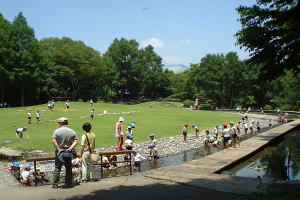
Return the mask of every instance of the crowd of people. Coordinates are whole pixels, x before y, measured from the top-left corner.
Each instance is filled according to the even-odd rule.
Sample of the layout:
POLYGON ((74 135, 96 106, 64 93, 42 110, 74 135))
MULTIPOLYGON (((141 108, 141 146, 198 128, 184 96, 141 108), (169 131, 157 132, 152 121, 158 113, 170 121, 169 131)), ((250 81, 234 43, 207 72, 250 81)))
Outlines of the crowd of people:
MULTIPOLYGON (((53 188, 58 188, 62 166, 65 166, 66 175, 65 176, 65 187, 71 187, 74 180, 74 174, 82 174, 79 182, 98 181, 100 178, 99 173, 94 164, 100 160, 99 156, 96 152, 96 135, 92 130, 92 125, 89 123, 84 123, 82 127, 84 133, 81 137, 79 153, 74 150, 78 143, 78 138, 75 131, 68 127, 68 119, 64 117, 57 119, 59 126, 53 133, 52 140, 55 150, 55 164, 53 176, 53 188), (96 153, 98 156, 94 157, 96 153)), ((231 121, 222 125, 217 124, 211 129, 203 130, 204 138, 203 143, 205 148, 218 147, 222 147, 227 148, 230 144, 235 148, 240 146, 241 130, 246 134, 251 133, 260 133, 261 127, 260 120, 253 120, 248 118, 248 112, 243 112, 241 120, 235 123, 231 121)), ((125 118, 120 116, 115 125, 115 136, 117 139, 116 151, 131 151, 133 155, 131 161, 128 155, 124 152, 123 160, 125 163, 132 162, 135 170, 140 171, 142 161, 147 159, 156 164, 159 158, 157 141, 153 132, 148 135, 150 139, 147 146, 149 153, 147 158, 143 157, 135 147, 133 141, 134 135, 134 131, 137 127, 135 121, 131 121, 123 130, 125 118)), ((30 185, 32 181, 33 173, 30 165, 25 165, 22 170, 17 162, 13 162, 9 169, 14 176, 24 185, 30 185)), ((105 169, 112 169, 116 168, 120 158, 114 154, 102 155, 102 167, 105 169)), ((24 135, 28 137, 26 133, 27 127, 23 127, 16 130, 16 135, 20 140, 24 140, 24 135)), ((185 122, 182 129, 183 142, 187 142, 187 137, 189 124, 185 122)), ((198 140, 200 135, 200 130, 196 124, 192 124, 193 133, 198 140)), ((43 172, 37 170, 37 175, 41 181, 47 181, 43 172)), ((49 101, 48 106, 49 110, 53 111, 54 107, 54 101, 49 101)), ((28 118, 28 123, 32 123, 31 110, 28 110, 27 116, 28 118)), ((93 121, 95 115, 93 107, 90 113, 90 121, 93 121)), ((36 117, 37 123, 40 123, 40 111, 36 110, 36 117)), ((70 109, 70 101, 65 101, 66 109, 70 109)), ((269 127, 272 127, 272 120, 270 117, 269 122, 269 127)), ((91 108, 94 101, 89 100, 91 108)), ((285 119, 287 119, 287 114, 284 113, 285 119)))

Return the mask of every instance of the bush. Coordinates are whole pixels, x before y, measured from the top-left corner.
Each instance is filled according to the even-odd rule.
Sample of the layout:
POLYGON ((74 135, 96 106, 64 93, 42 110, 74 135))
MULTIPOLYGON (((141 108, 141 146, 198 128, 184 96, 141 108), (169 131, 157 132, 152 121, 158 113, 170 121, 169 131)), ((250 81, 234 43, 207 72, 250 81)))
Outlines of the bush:
POLYGON ((211 105, 207 103, 204 103, 200 105, 200 110, 212 110, 212 106, 211 105))
POLYGON ((282 106, 281 105, 281 110, 286 111, 299 111, 300 109, 300 107, 296 105, 291 105, 287 104, 282 106))
POLYGON ((264 108, 264 110, 272 110, 274 108, 270 105, 265 105, 264 108))
POLYGON ((187 108, 191 107, 189 106, 192 105, 194 104, 194 101, 187 99, 186 100, 182 102, 183 106, 187 108))
POLYGON ((161 97, 158 97, 157 100, 159 102, 161 102, 165 100, 161 97))
POLYGON ((188 98, 188 93, 186 92, 180 92, 182 93, 177 93, 169 96, 164 99, 166 101, 180 102, 183 101, 188 98))

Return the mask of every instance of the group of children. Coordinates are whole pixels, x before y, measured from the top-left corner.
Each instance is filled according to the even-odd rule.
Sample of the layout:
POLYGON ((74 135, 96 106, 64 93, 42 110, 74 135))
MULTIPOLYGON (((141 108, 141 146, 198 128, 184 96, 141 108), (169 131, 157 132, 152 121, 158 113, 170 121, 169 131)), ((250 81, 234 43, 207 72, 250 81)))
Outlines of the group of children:
MULTIPOLYGON (((14 161, 6 170, 12 174, 16 179, 17 180, 25 186, 31 186, 33 181, 34 181, 34 174, 32 170, 31 171, 31 166, 28 164, 27 163, 24 167, 20 165, 20 163, 16 161, 14 161)), ((44 172, 41 172, 39 168, 37 168, 36 173, 37 181, 46 182, 50 181, 47 179, 46 178, 44 172)))
MULTIPOLYGON (((32 122, 32 111, 33 110, 29 109, 27 115, 28 120, 28 124, 31 124, 32 122)), ((37 124, 40 123, 40 110, 36 110, 36 118, 37 124)))
MULTIPOLYGON (((204 145, 207 148, 211 146, 219 147, 219 145, 223 143, 224 148, 225 148, 229 147, 227 146, 233 143, 233 146, 236 147, 236 143, 240 148, 240 140, 241 130, 244 130, 245 134, 248 134, 248 129, 253 134, 256 128, 256 133, 260 133, 261 127, 260 120, 248 120, 248 116, 247 113, 242 113, 242 120, 235 123, 232 121, 228 123, 224 123, 221 127, 219 124, 216 124, 214 128, 209 130, 205 130, 204 145)), ((183 141, 186 142, 187 136, 187 129, 189 125, 188 123, 184 123, 184 127, 182 129, 183 141)), ((196 124, 192 124, 192 128, 194 129, 194 133, 197 139, 199 136, 200 131, 196 124)), ((269 122, 269 127, 272 127, 272 120, 270 117, 269 122)))

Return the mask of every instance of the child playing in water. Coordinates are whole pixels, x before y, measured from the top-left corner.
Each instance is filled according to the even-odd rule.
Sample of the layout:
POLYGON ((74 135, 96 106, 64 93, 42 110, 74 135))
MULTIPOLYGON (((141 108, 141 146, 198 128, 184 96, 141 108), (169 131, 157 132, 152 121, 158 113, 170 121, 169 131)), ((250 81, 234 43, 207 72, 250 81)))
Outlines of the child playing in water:
POLYGON ((273 127, 272 126, 272 119, 270 117, 269 122, 269 128, 273 127))
POLYGON ((238 144, 240 148, 240 137, 236 128, 234 126, 231 131, 233 140, 233 144, 234 148, 236 148, 236 144, 238 144))
POLYGON ((20 170, 20 166, 19 162, 15 161, 15 163, 14 161, 8 170, 18 181, 20 181, 20 177, 21 173, 20 170))
POLYGON ((258 119, 256 122, 257 129, 257 133, 260 133, 260 129, 261 129, 260 125, 260 121, 258 119))
POLYGON ((224 130, 222 132, 222 136, 223 140, 222 138, 223 142, 224 148, 227 148, 227 144, 231 138, 230 133, 230 129, 228 128, 228 124, 223 124, 224 130))
POLYGON ((156 147, 157 142, 155 138, 153 137, 155 136, 154 133, 150 133, 149 138, 150 136, 150 143, 148 145, 148 149, 150 149, 150 156, 151 162, 152 160, 155 164, 159 158, 158 155, 158 151, 156 147))
POLYGON ((192 128, 194 128, 196 137, 197 139, 199 136, 200 131, 199 128, 196 126, 198 125, 192 124, 192 128))
POLYGON ((182 130, 182 133, 183 137, 185 143, 186 141, 187 135, 187 131, 188 123, 184 123, 184 126, 182 130))
POLYGON ((141 160, 144 159, 146 159, 137 152, 139 152, 138 150, 134 150, 133 153, 134 170, 142 171, 141 170, 141 160))
POLYGON ((206 135, 204 140, 204 144, 207 149, 210 145, 210 144, 214 142, 213 139, 210 134, 209 130, 205 130, 206 135))

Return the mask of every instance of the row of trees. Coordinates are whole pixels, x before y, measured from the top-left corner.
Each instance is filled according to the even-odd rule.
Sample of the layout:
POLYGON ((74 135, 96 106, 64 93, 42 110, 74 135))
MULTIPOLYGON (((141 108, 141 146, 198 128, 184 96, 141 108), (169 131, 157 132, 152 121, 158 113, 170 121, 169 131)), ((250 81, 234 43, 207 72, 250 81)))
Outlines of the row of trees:
POLYGON ((101 53, 87 46, 81 41, 75 41, 70 38, 45 38, 39 41, 35 38, 34 31, 27 23, 21 12, 11 23, 0 14, 0 87, 1 95, 0 101, 6 101, 13 105, 19 105, 41 103, 53 97, 63 97, 76 100, 99 99, 107 101, 153 100, 183 101, 198 98, 201 102, 219 107, 251 106, 260 107, 266 105, 274 107, 285 107, 285 109, 298 109, 290 106, 299 104, 300 91, 299 74, 300 58, 299 49, 300 35, 299 4, 297 0, 258 0, 256 5, 249 7, 241 7, 237 9, 241 17, 242 28, 237 34, 237 43, 250 51, 252 57, 248 60, 240 60, 235 52, 230 52, 226 54, 207 54, 199 63, 191 64, 191 68, 180 74, 176 74, 163 68, 162 58, 156 54, 152 46, 140 48, 137 40, 115 39, 105 53, 101 53))

